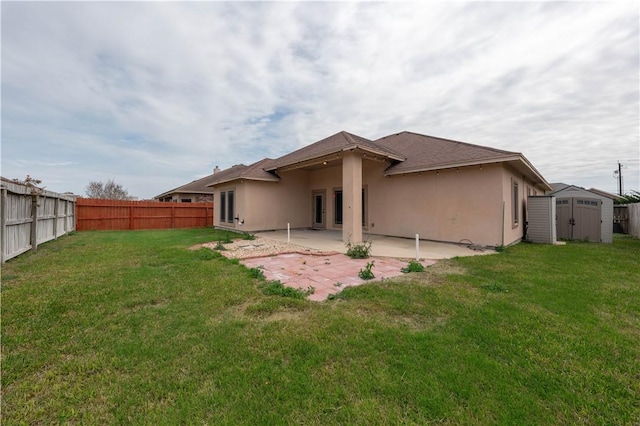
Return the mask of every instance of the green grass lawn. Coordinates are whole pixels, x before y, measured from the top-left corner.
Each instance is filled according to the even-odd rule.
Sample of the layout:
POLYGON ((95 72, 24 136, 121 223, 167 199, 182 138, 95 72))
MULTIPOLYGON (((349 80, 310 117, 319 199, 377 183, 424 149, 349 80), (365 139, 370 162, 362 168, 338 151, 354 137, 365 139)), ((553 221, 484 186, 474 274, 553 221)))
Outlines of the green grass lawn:
POLYGON ((640 240, 618 236, 613 245, 576 243, 559 246, 521 244, 496 255, 445 260, 424 272, 344 290, 336 299, 321 303, 263 294, 248 269, 208 249, 188 250, 193 245, 221 238, 212 229, 77 233, 44 245, 2 265, 2 424, 363 424, 539 424, 640 425, 640 240))

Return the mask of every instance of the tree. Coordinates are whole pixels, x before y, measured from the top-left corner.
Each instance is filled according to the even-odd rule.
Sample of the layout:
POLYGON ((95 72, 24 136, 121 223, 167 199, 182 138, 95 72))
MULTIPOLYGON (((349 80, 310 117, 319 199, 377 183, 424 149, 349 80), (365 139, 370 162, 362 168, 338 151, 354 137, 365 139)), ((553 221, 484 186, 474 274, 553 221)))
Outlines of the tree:
POLYGON ((625 204, 640 203, 640 192, 638 191, 631 191, 615 202, 617 204, 625 204))
POLYGON ((43 182, 39 179, 34 178, 29 175, 26 175, 26 178, 23 180, 16 178, 12 180, 18 184, 26 186, 30 190, 31 194, 39 194, 43 192, 44 188, 38 186, 43 182))
POLYGON ((91 198, 104 199, 127 200, 132 199, 127 190, 110 178, 106 183, 97 181, 93 181, 88 184, 85 191, 87 197, 91 198))

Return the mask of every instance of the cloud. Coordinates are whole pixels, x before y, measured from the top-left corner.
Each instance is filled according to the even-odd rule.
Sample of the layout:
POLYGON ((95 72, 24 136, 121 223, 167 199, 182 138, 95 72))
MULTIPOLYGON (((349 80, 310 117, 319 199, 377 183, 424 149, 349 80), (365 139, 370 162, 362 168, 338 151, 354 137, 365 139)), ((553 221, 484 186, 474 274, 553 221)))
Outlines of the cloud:
MULTIPOLYGON (((611 173, 619 160, 640 158, 639 55, 638 9, 629 3, 354 3, 97 2, 89 3, 6 3, 2 11, 2 173, 12 178, 32 173, 54 190, 83 192, 88 181, 113 178, 143 199, 210 173, 215 164, 223 167, 278 156, 344 129, 372 139, 405 129, 524 153, 549 180, 616 189, 611 173)), ((640 188, 639 166, 629 161, 627 187, 640 188)))

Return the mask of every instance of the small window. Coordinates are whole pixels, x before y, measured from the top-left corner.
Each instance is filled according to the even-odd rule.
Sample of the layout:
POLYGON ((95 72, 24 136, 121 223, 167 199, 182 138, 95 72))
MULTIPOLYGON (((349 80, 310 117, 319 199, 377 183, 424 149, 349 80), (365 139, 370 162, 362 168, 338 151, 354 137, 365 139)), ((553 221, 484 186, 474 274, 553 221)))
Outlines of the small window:
POLYGON ((189 198, 184 198, 180 200, 182 201, 180 202, 185 203, 190 203, 193 201, 189 198))
POLYGON ((234 191, 228 191, 227 195, 228 199, 227 210, 227 222, 229 223, 233 223, 234 219, 234 191))
POLYGON ((220 195, 220 222, 225 222, 226 220, 226 192, 221 192, 220 195))
POLYGON ((519 187, 518 182, 514 180, 513 182, 512 205, 512 209, 513 225, 516 226, 519 224, 519 187))

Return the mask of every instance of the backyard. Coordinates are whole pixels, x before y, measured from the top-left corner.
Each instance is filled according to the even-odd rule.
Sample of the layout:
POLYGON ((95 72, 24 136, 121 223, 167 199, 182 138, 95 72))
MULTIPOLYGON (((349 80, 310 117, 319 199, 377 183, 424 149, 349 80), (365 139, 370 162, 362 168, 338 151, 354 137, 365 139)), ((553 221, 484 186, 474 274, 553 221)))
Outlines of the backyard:
POLYGON ((182 230, 81 232, 57 239, 2 266, 2 423, 9 424, 384 424, 640 424, 640 240, 617 235, 613 244, 568 243, 564 246, 520 244, 495 255, 443 260, 424 271, 344 290, 331 300, 317 302, 262 293, 263 282, 254 272, 208 248, 189 250, 195 245, 222 238, 218 231, 207 228, 182 230))

